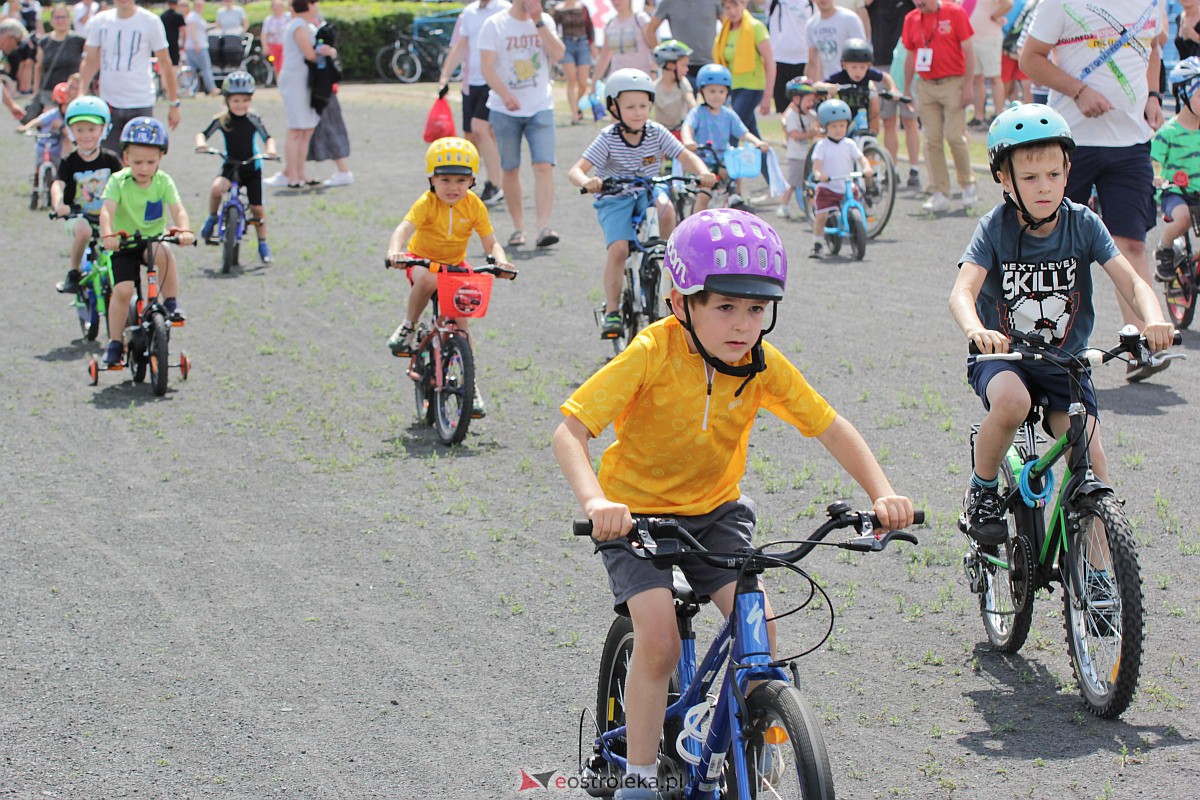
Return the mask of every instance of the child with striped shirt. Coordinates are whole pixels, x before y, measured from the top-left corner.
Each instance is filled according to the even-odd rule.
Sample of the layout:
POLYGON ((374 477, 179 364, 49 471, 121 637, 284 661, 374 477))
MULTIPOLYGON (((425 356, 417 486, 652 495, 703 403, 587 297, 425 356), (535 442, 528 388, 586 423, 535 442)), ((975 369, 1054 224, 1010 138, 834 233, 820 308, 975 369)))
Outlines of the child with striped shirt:
POLYGON ((661 238, 666 239, 674 228, 676 221, 668 193, 656 187, 653 199, 643 187, 628 186, 613 194, 600 195, 604 177, 652 177, 659 174, 666 159, 679 159, 687 171, 700 176, 702 186, 713 187, 716 179, 698 156, 687 150, 664 126, 648 120, 655 96, 653 80, 641 70, 622 69, 612 74, 606 86, 606 107, 617 121, 603 129, 567 174, 574 185, 597 194, 594 205, 605 237, 607 250, 604 280, 606 303, 601 338, 610 339, 620 335, 621 323, 618 308, 625 262, 629 254, 629 241, 636 238, 632 220, 653 201, 657 206, 661 238), (594 168, 595 176, 587 177, 594 168))

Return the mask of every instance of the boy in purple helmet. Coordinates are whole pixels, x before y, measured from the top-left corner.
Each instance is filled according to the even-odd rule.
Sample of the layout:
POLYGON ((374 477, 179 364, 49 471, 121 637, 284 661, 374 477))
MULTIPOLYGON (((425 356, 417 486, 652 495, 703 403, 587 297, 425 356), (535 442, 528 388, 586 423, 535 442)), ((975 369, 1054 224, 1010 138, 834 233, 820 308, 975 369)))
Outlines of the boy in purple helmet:
MULTIPOLYGON (((783 298, 788 261, 777 233, 762 219, 737 209, 699 211, 679 224, 668 242, 666 264, 674 284, 670 296, 672 314, 644 329, 627 348, 578 388, 561 407, 565 420, 554 433, 553 452, 600 542, 628 534, 634 514, 674 517, 709 549, 727 552, 749 545, 756 519, 755 504, 740 492, 749 435, 760 407, 820 441, 870 497, 884 528, 901 528, 913 522, 912 501, 896 494, 864 440, 849 421, 839 416, 780 352, 762 339, 774 324, 775 304, 783 298), (617 440, 604 451, 598 475, 592 469, 588 443, 613 422, 617 440), (768 308, 772 313, 771 325, 764 329, 768 308)), ((625 689, 629 770, 617 800, 655 800, 658 796, 656 758, 665 714, 668 682, 677 664, 680 645, 672 599, 670 570, 661 570, 620 550, 602 552, 617 612, 631 616, 636 639, 625 689)), ((693 562, 682 567, 697 595, 710 597, 724 616, 731 612, 737 573, 693 562)), ((767 623, 774 650, 775 625, 767 623)))

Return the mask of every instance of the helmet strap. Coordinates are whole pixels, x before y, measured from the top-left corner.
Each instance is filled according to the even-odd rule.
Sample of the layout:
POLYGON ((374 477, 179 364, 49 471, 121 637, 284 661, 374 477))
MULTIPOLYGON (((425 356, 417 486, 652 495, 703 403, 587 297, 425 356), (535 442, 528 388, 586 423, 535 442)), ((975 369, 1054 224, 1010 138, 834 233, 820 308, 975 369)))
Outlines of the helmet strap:
POLYGON ((731 376, 745 378, 733 396, 738 397, 754 376, 766 369, 764 353, 762 346, 763 337, 774 328, 777 318, 777 303, 772 302, 772 319, 770 325, 760 332, 758 339, 750 350, 751 360, 748 364, 732 365, 711 355, 705 348, 693 328, 688 298, 685 294, 683 301, 685 320, 682 325, 691 336, 698 353, 707 364, 719 373, 731 376))

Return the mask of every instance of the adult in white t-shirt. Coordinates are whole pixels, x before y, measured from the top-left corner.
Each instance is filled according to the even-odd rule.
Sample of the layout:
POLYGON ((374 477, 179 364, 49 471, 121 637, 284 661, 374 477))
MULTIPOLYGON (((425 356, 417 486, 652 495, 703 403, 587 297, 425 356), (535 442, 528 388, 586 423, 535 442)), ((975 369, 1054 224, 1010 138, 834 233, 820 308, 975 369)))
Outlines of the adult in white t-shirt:
POLYGON ((98 2, 87 2, 87 0, 80 0, 80 2, 75 3, 72 9, 73 25, 74 30, 81 35, 86 35, 91 21, 99 11, 99 6, 98 2))
POLYGON ((500 154, 505 202, 514 226, 509 246, 525 245, 523 197, 519 174, 522 138, 528 141, 535 183, 535 204, 539 231, 536 241, 538 248, 558 243, 559 236, 549 226, 553 200, 553 175, 555 136, 550 66, 562 57, 566 48, 557 35, 553 19, 542 11, 540 0, 516 0, 507 11, 492 16, 483 24, 479 37, 480 69, 491 90, 487 103, 500 154))
MULTIPOLYGON (((1150 89, 1157 86, 1161 57, 1158 40, 1165 26, 1164 0, 1105 0, 1102 6, 1073 4, 1069 15, 1062 0, 1041 0, 1028 27, 1028 35, 1020 57, 1020 67, 1036 83, 1050 87, 1049 104, 1062 114, 1071 129, 1076 145, 1068 178, 1067 197, 1078 203, 1087 203, 1094 185, 1099 196, 1103 220, 1117 245, 1141 277, 1153 285, 1145 244, 1147 232, 1157 224, 1149 140, 1163 121, 1160 96, 1150 89), (1117 48, 1108 17, 1114 18, 1141 43, 1139 48, 1126 44, 1117 48), (1089 68, 1096 57, 1108 53, 1110 58, 1098 68, 1089 68)), ((1135 311, 1118 295, 1124 321, 1143 327, 1135 311)))
POLYGON ((841 53, 844 43, 851 38, 867 38, 862 21, 856 13, 836 5, 833 0, 814 0, 816 12, 807 22, 806 37, 809 54, 807 64, 808 76, 814 80, 824 80, 841 69, 841 53))
POLYGON ((491 92, 480 68, 479 38, 484 23, 496 13, 507 11, 512 4, 507 0, 476 0, 463 8, 456 25, 457 38, 446 57, 439 80, 439 92, 444 91, 452 74, 464 58, 462 90, 462 126, 465 137, 476 145, 485 167, 486 179, 479 197, 486 203, 499 201, 501 173, 499 151, 490 121, 490 110, 487 104, 491 92))
POLYGON ((973 40, 976 65, 974 76, 974 117, 970 127, 985 127, 986 84, 990 85, 996 114, 1003 110, 1001 106, 1003 85, 1000 79, 1003 36, 1003 27, 1008 13, 1013 6, 1012 0, 977 0, 968 17, 974 32, 973 40))
POLYGON ((794 78, 804 75, 808 57, 806 26, 812 12, 808 0, 771 0, 767 6, 767 23, 772 50, 776 63, 775 83, 773 87, 774 102, 777 113, 782 113, 789 104, 785 85, 794 78))
MULTIPOLYGON (((156 93, 151 57, 156 57, 159 63, 170 67, 170 59, 164 26, 158 16, 137 6, 135 0, 115 0, 115 7, 97 14, 92 20, 85 43, 85 58, 80 70, 81 86, 85 93, 98 73, 100 79, 99 96, 111 107, 112 125, 104 146, 120 153, 120 134, 125 124, 136 116, 153 116, 156 93)), ((167 67, 161 71, 161 79, 169 101, 168 124, 171 129, 176 128, 181 120, 175 71, 167 67)))

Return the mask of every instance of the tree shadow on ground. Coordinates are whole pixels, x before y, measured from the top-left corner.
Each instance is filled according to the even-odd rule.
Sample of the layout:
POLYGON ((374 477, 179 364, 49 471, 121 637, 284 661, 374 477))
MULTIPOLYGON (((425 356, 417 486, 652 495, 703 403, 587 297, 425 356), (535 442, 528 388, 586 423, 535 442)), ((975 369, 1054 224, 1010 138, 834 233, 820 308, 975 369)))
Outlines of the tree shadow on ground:
MULTIPOLYGON (((1028 660, 1020 654, 1005 654, 994 651, 988 644, 975 645, 974 653, 981 675, 991 680, 992 688, 963 692, 983 719, 985 729, 963 732, 957 742, 974 753, 991 757, 1022 760, 1041 759, 1070 759, 1106 751, 1116 756, 1152 748, 1194 746, 1198 740, 1183 736, 1169 723, 1158 725, 1136 725, 1120 720, 1103 720, 1089 713, 1073 682, 1060 686, 1060 680, 1043 665, 1028 660)), ((1069 671, 1065 645, 1060 655, 1069 671)))

